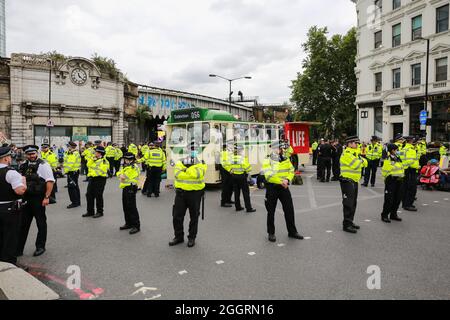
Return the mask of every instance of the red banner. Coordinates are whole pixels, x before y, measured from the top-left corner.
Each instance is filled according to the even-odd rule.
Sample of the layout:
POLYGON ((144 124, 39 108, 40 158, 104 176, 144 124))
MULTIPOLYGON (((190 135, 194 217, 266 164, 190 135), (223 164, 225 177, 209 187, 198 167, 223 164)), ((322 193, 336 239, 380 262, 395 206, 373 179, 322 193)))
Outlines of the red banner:
POLYGON ((292 123, 285 123, 285 129, 286 135, 293 149, 295 154, 300 154, 309 153, 310 142, 309 139, 310 126, 306 124, 292 123))

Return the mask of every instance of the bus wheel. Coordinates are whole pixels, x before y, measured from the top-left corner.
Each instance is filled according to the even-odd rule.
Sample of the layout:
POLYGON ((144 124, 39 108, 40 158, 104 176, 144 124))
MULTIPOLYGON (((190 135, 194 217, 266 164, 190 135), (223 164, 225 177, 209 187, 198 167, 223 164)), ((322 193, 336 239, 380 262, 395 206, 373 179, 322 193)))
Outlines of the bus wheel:
POLYGON ((265 187, 265 179, 264 177, 260 175, 260 176, 257 177, 257 185, 258 189, 264 189, 265 187))

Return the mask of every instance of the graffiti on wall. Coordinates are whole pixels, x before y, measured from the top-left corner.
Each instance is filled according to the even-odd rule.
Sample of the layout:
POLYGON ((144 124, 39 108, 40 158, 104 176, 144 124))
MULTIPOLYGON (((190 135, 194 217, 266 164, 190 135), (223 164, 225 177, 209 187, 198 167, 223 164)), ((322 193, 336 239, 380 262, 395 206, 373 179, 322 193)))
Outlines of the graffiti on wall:
POLYGON ((159 107, 161 109, 169 109, 173 110, 178 109, 194 108, 197 106, 193 103, 192 103, 180 100, 176 98, 166 98, 160 97, 162 98, 156 98, 150 95, 146 97, 145 95, 141 95, 138 100, 139 104, 142 105, 148 106, 150 109, 159 107))

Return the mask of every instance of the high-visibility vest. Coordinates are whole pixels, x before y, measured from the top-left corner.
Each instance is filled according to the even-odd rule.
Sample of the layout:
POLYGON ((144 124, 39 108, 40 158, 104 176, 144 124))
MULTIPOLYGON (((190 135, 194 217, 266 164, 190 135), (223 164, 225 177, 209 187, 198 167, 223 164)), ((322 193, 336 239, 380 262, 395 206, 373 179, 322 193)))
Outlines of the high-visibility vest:
POLYGON ((225 150, 221 152, 220 157, 221 164, 224 169, 225 170, 229 172, 230 170, 230 165, 231 165, 229 160, 231 159, 232 155, 228 150, 225 150))
POLYGON ((147 145, 143 145, 141 148, 141 152, 143 156, 144 155, 145 157, 145 155, 150 149, 151 148, 147 145))
POLYGON ((121 149, 119 148, 115 148, 115 157, 114 157, 115 159, 113 160, 118 161, 123 157, 123 153, 121 149))
POLYGON ((149 149, 147 153, 145 154, 144 159, 145 164, 150 167, 162 167, 164 171, 166 167, 166 158, 165 154, 162 149, 158 148, 153 148, 155 149, 149 149))
POLYGON ((130 146, 129 144, 128 151, 128 152, 133 153, 136 157, 138 154, 138 149, 136 145, 135 144, 131 144, 130 146))
POLYGON ((247 174, 251 172, 252 168, 247 158, 241 155, 233 155, 230 160, 226 170, 230 172, 232 174, 240 175, 245 174, 247 174))
POLYGON ((420 141, 417 146, 417 150, 419 154, 419 158, 424 155, 426 155, 427 151, 427 146, 426 142, 422 141, 420 141))
POLYGON ((126 177, 124 181, 120 183, 120 188, 123 189, 129 186, 138 184, 140 174, 140 170, 138 166, 136 164, 132 164, 132 165, 125 166, 121 168, 121 170, 117 172, 116 176, 119 177, 122 175, 126 177))
POLYGON ((288 158, 280 162, 279 159, 275 160, 270 157, 264 160, 262 168, 262 172, 264 175, 267 182, 280 185, 282 184, 284 180, 288 180, 290 182, 294 178, 295 174, 294 168, 291 162, 288 158))
POLYGON ((405 168, 403 163, 399 158, 397 162, 390 158, 384 160, 382 170, 382 175, 384 179, 385 179, 390 176, 402 178, 405 176, 405 168))
POLYGON ((55 170, 57 168, 58 164, 58 160, 57 156, 50 150, 46 152, 41 152, 41 159, 46 161, 51 166, 52 170, 55 170))
POLYGON ((312 145, 312 149, 313 151, 317 150, 318 146, 318 143, 316 142, 315 141, 312 145))
POLYGON ((377 144, 372 144, 368 145, 367 150, 366 158, 369 160, 374 160, 381 159, 382 155, 382 145, 379 143, 375 143, 377 144))
POLYGON ((289 147, 285 152, 286 157, 289 158, 293 155, 291 154, 294 154, 294 151, 292 147, 293 146, 289 146, 289 147))
POLYGON ((341 177, 349 179, 355 182, 359 182, 361 178, 362 169, 368 166, 367 160, 359 156, 357 149, 346 148, 343 153, 340 159, 340 163, 341 177))
POLYGON ((88 160, 87 164, 88 170, 88 177, 107 177, 108 175, 108 171, 110 167, 109 162, 106 158, 101 158, 96 160, 92 159, 88 160))
POLYGON ((442 145, 439 150, 440 156, 443 157, 441 156, 446 156, 447 154, 447 148, 443 145, 442 145))
POLYGON ((104 155, 108 158, 114 158, 116 153, 115 147, 111 146, 107 146, 105 150, 106 154, 104 155))
POLYGON ((79 170, 81 166, 81 157, 78 151, 75 151, 71 153, 70 152, 66 152, 64 159, 64 169, 66 173, 71 172, 75 172, 79 170))
POLYGON ((397 145, 400 157, 401 159, 404 155, 404 151, 403 150, 404 146, 403 143, 399 142, 395 142, 396 146, 397 145))
POLYGON ((175 166, 174 171, 174 176, 175 178, 174 185, 176 189, 181 189, 187 191, 196 191, 203 190, 205 187, 204 179, 207 169, 207 165, 202 163, 197 164, 187 167, 180 161, 178 161, 175 166))
POLYGON ((88 148, 84 151, 82 155, 83 155, 86 161, 89 161, 90 159, 94 159, 95 155, 95 147, 90 147, 88 148))
POLYGON ((413 145, 412 145, 408 143, 404 146, 400 157, 402 161, 405 168, 406 169, 410 168, 415 169, 419 169, 419 162, 417 158, 417 153, 413 145))

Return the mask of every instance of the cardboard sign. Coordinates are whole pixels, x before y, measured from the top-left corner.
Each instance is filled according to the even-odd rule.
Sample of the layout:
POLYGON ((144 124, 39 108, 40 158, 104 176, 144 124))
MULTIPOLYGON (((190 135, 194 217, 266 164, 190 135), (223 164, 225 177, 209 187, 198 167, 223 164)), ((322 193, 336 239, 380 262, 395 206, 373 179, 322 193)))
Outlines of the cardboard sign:
POLYGON ((306 124, 292 123, 286 123, 285 128, 286 136, 290 142, 295 154, 309 154, 309 150, 310 146, 309 136, 310 126, 306 124))

